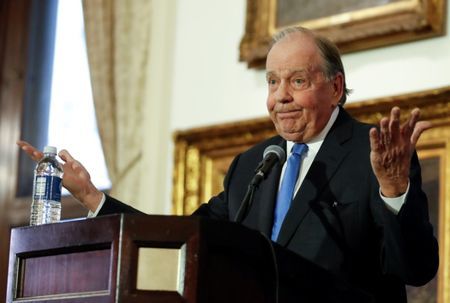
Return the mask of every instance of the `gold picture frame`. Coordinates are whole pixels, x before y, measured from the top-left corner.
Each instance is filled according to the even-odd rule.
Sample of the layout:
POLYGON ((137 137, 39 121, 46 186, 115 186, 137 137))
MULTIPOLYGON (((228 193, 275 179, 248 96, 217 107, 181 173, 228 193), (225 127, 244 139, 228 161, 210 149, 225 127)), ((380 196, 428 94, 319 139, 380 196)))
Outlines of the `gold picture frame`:
MULTIPOLYGON (((186 215, 191 213, 203 202, 208 201, 211 196, 218 193, 222 190, 222 182, 229 165, 236 154, 245 150, 251 146, 275 134, 275 130, 269 117, 179 131, 174 134, 175 148, 175 162, 173 176, 173 213, 179 215, 186 215)), ((345 108, 358 120, 375 124, 383 117, 387 115, 393 106, 399 106, 404 114, 416 107, 421 109, 422 119, 431 121, 434 127, 423 133, 417 147, 421 160, 433 157, 439 160, 440 165, 435 177, 439 181, 438 200, 438 223, 435 227, 438 232, 440 248, 440 266, 436 288, 437 303, 450 302, 450 164, 450 87, 425 91, 346 104, 345 108)))
POLYGON ((449 294, 450 253, 449 242, 450 234, 449 217, 450 211, 446 201, 449 201, 449 186, 450 170, 448 166, 450 153, 450 138, 448 136, 437 139, 435 138, 421 141, 418 147, 418 152, 421 164, 422 170, 423 189, 427 194, 429 202, 430 220, 435 228, 435 234, 439 240, 440 248, 439 252, 440 258, 440 269, 438 274, 433 280, 423 287, 408 287, 407 292, 411 302, 421 302, 420 298, 427 298, 427 302, 432 302, 443 303, 448 302, 449 294))
POLYGON ((356 1, 350 0, 334 1, 330 0, 308 1, 309 7, 305 7, 307 3, 291 0, 247 0, 246 21, 245 33, 240 44, 240 61, 246 62, 249 68, 263 68, 272 35, 285 27, 297 25, 309 28, 327 37, 335 43, 343 53, 367 49, 436 36, 445 34, 445 22, 446 0, 399 0, 383 1, 376 0, 366 1, 356 1), (328 15, 317 14, 324 11, 328 12, 328 15), (295 5, 302 5, 295 11, 295 5))

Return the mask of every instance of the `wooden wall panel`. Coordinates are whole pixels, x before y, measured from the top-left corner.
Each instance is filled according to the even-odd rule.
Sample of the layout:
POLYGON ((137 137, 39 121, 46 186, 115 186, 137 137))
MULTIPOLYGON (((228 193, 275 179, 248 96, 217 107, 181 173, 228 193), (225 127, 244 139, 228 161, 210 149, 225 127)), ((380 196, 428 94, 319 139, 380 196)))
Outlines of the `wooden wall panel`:
POLYGON ((29 16, 31 1, 27 0, 2 0, 0 4, 0 155, 0 210, 0 254, 0 302, 6 297, 6 290, 10 227, 8 213, 8 209, 14 199, 17 179, 17 160, 18 150, 15 144, 20 135, 20 129, 26 65, 26 59, 28 35, 29 16))

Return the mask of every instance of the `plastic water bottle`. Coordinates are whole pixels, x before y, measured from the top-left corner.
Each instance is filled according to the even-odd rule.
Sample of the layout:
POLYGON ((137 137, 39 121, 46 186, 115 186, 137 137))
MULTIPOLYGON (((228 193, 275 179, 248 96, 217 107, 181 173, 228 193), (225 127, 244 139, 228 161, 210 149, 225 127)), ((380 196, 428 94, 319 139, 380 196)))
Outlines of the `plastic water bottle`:
POLYGON ((61 165, 56 158, 57 150, 55 147, 49 146, 44 147, 44 156, 38 163, 34 172, 34 178, 32 202, 30 221, 30 225, 38 225, 57 222, 60 220, 61 210, 61 194, 63 170, 61 165))

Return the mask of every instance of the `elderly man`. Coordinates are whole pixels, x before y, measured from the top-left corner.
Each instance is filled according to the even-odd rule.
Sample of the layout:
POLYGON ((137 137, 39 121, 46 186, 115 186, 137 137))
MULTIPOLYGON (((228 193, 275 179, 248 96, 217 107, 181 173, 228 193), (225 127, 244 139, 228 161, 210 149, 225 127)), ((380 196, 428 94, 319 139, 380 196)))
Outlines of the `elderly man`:
MULTIPOLYGON (((370 293, 377 302, 406 302, 405 284, 423 285, 435 276, 438 265, 438 248, 428 216, 427 199, 421 188, 420 168, 415 150, 415 146, 422 132, 432 126, 427 122, 419 122, 419 109, 413 110, 408 120, 400 126, 400 108, 393 107, 389 118, 381 119, 379 129, 353 120, 343 108, 347 93, 344 70, 338 50, 332 43, 308 30, 300 27, 285 30, 276 35, 267 57, 266 72, 268 90, 267 109, 279 135, 262 142, 236 157, 230 167, 224 182, 224 191, 199 208, 194 214, 219 219, 233 220, 237 214, 264 150, 271 145, 278 145, 290 155, 284 164, 277 163, 265 177, 254 194, 252 203, 242 218, 243 225, 260 231, 279 244, 344 279, 352 285, 370 293)), ((98 191, 91 183, 87 171, 65 150, 59 154, 65 162, 64 186, 89 209, 99 215, 117 212, 136 211, 130 207, 98 191)), ((20 146, 35 159, 40 159, 41 153, 22 141, 20 146)))

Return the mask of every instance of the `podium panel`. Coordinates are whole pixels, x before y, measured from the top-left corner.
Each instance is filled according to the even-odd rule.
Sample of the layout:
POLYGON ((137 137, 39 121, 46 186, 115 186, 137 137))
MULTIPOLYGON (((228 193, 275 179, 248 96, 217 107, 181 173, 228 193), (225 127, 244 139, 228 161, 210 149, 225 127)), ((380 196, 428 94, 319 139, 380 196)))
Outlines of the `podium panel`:
POLYGON ((120 220, 106 217, 100 220, 77 220, 31 227, 14 228, 11 233, 10 256, 8 276, 7 302, 113 302, 109 298, 111 294, 111 286, 114 286, 118 271, 112 269, 117 268, 119 246, 120 220), (97 227, 102 228, 101 232, 97 227))
POLYGON ((19 270, 17 276, 21 278, 17 291, 17 297, 24 298, 50 296, 54 294, 66 294, 81 293, 85 294, 106 293, 109 288, 109 273, 111 252, 110 248, 100 249, 92 248, 92 251, 59 253, 48 251, 50 255, 46 256, 32 255, 20 257, 19 270))

